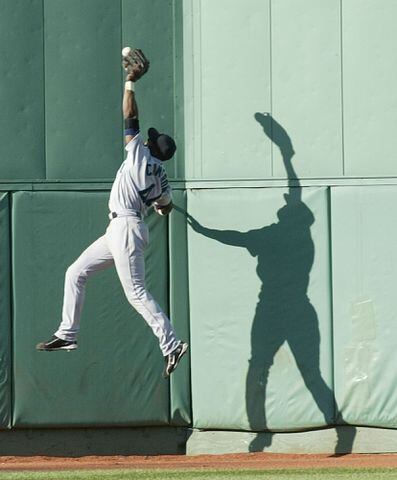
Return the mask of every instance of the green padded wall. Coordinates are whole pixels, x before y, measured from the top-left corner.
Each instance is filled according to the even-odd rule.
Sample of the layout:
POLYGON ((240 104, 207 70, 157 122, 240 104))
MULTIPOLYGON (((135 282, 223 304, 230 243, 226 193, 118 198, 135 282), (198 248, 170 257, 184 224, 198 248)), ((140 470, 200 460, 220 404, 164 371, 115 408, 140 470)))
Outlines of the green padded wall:
POLYGON ((397 306, 397 297, 395 291, 395 273, 397 269, 397 231, 396 222, 391 214, 397 201, 397 186, 373 186, 369 187, 341 187, 332 189, 332 243, 333 247, 334 335, 335 391, 345 421, 358 425, 377 426, 397 428, 397 396, 395 386, 397 382, 397 373, 395 366, 397 359, 396 346, 397 336, 395 326, 397 306))
POLYGON ((184 3, 185 11, 184 40, 185 86, 185 141, 187 178, 254 178, 271 176, 271 153, 270 142, 264 139, 256 125, 253 116, 256 111, 271 111, 270 86, 270 23, 269 0, 249 0, 245 2, 231 2, 227 0, 189 0, 184 3))
POLYGON ((103 0, 67 0, 44 0, 45 28, 45 78, 46 90, 45 94, 46 116, 46 154, 47 178, 72 179, 97 178, 113 178, 121 160, 122 132, 121 95, 121 27, 120 23, 121 11, 120 2, 103 0))
MULTIPOLYGON (((325 176, 339 176, 343 174, 342 149, 341 60, 340 4, 337 0, 278 0, 272 2, 272 109, 274 117, 284 125, 292 139, 296 152, 296 162, 299 167, 299 173, 302 177, 325 176)), ((278 152, 273 150, 273 170, 276 177, 286 176, 278 152)))
POLYGON ((0 179, 24 179, 29 178, 38 179, 45 178, 44 135, 43 33, 43 0, 0 0, 0 102, 1 106, 0 123, 0 130, 3 138, 0 144, 0 179))
POLYGON ((396 60, 395 46, 397 35, 395 20, 397 13, 397 3, 393 0, 350 0, 342 2, 343 36, 343 70, 345 166, 347 175, 374 176, 396 175, 395 151, 397 147, 397 139, 395 135, 395 125, 397 121, 396 70, 396 60))
POLYGON ((0 428, 6 428, 11 426, 11 347, 11 308, 10 289, 11 283, 10 260, 10 237, 9 214, 9 194, 0 194, 0 361, 0 428))
MULTIPOLYGON (((152 126, 172 136, 174 135, 174 47, 174 19, 173 0, 122 0, 122 24, 123 44, 142 49, 151 62, 150 68, 146 76, 136 85, 136 93, 140 116, 141 129, 145 137, 148 128, 152 126)), ((177 158, 166 164, 167 170, 170 177, 175 177, 178 159, 178 155, 177 158)), ((179 157, 179 161, 184 160, 179 157)))
MULTIPOLYGON (((173 195, 173 202, 175 207, 169 218, 169 245, 170 267, 170 308, 171 320, 176 330, 178 337, 190 342, 189 319, 189 288, 187 230, 186 219, 185 215, 187 203, 187 195, 186 191, 178 190, 174 190, 173 195)), ((191 423, 190 369, 190 351, 179 365, 177 370, 171 377, 171 415, 170 417, 172 425, 186 425, 191 423)))
POLYGON ((299 201, 301 189, 291 189, 289 197, 285 189, 248 189, 192 190, 188 192, 188 211, 199 224, 194 223, 188 230, 190 316, 191 322, 192 402, 194 426, 200 428, 259 430, 269 429, 282 431, 323 426, 333 421, 334 401, 332 390, 332 360, 328 213, 327 190, 323 188, 303 188, 303 200, 299 201))
MULTIPOLYGON (((169 418, 169 384, 162 377, 163 359, 155 337, 144 321, 128 304, 114 269, 100 273, 89 280, 78 350, 74 352, 36 352, 35 344, 48 338, 58 326, 62 305, 64 273, 68 265, 73 262, 83 249, 103 233, 107 224, 107 193, 95 192, 18 192, 13 197, 14 345, 14 426, 19 427, 92 426, 121 425, 165 425, 169 418)), ((151 240, 147 253, 147 266, 146 273, 148 288, 163 307, 168 310, 167 291, 167 231, 165 219, 153 214, 148 218, 151 240)))

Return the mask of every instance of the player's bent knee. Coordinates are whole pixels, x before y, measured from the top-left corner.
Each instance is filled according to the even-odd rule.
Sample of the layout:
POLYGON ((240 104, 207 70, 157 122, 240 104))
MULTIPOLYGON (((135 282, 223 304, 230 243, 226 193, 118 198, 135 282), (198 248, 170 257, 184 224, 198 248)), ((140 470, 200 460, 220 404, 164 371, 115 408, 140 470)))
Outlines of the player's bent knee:
POLYGON ((86 271, 85 271, 80 268, 75 264, 71 264, 66 271, 66 275, 65 276, 67 281, 74 283, 78 283, 85 282, 88 276, 86 271))

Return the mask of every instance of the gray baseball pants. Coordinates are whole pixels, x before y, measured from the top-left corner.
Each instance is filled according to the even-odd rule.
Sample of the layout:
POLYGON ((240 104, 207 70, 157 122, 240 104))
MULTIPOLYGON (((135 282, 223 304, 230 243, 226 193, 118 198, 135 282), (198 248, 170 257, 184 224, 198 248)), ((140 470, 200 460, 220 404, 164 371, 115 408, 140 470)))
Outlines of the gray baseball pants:
POLYGON ((169 320, 145 287, 145 275, 144 250, 148 244, 148 228, 143 221, 135 216, 123 216, 112 219, 104 235, 91 244, 71 266, 67 269, 65 277, 63 310, 62 311, 62 321, 55 335, 63 340, 74 341, 79 330, 81 314, 85 295, 85 285, 89 276, 96 272, 110 267, 114 265, 129 303, 141 314, 151 328, 158 339, 160 348, 164 356, 172 352, 179 344, 169 320))

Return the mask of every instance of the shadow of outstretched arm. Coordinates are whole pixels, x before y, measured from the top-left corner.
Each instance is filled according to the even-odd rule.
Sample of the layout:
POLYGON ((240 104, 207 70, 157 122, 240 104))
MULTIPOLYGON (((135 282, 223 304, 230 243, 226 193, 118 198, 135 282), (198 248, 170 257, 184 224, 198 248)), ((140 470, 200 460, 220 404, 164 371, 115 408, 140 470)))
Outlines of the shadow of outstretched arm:
POLYGON ((202 225, 191 215, 182 209, 178 208, 179 211, 185 214, 188 223, 192 228, 196 232, 201 234, 209 238, 213 239, 230 246, 246 247, 248 239, 247 238, 247 233, 231 230, 221 230, 208 228, 202 225))
POLYGON ((299 180, 292 163, 292 159, 295 153, 290 137, 285 130, 271 115, 257 112, 254 116, 256 120, 262 127, 265 134, 280 150, 288 179, 289 192, 290 200, 297 201, 301 201, 301 188, 299 180))

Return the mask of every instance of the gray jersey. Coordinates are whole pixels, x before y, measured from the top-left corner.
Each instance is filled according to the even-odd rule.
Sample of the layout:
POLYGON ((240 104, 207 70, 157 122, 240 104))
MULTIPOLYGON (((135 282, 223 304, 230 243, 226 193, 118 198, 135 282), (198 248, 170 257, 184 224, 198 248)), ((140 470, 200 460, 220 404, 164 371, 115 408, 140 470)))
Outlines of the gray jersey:
POLYGON ((130 210, 134 210, 145 214, 148 207, 153 205, 160 206, 167 205, 171 200, 171 189, 168 183, 166 172, 160 160, 152 156, 149 149, 144 143, 139 132, 126 146, 127 156, 118 171, 111 190, 109 201, 109 211, 119 213, 130 210))

